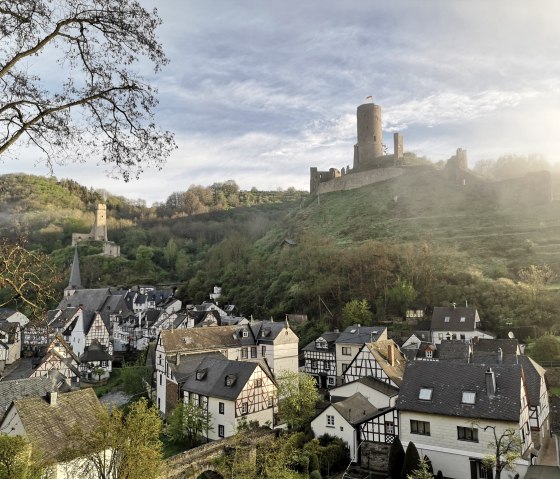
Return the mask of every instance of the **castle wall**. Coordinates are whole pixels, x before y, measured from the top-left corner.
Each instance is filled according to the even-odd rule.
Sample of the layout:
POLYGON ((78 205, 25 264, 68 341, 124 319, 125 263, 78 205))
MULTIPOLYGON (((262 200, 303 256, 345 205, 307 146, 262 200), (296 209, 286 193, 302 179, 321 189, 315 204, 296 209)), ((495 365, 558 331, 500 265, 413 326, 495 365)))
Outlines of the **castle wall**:
POLYGON ((386 168, 381 168, 360 172, 352 173, 331 179, 330 181, 317 184, 317 193, 321 194, 331 192, 353 189, 391 179, 399 176, 404 173, 404 169, 396 167, 390 167, 386 168))

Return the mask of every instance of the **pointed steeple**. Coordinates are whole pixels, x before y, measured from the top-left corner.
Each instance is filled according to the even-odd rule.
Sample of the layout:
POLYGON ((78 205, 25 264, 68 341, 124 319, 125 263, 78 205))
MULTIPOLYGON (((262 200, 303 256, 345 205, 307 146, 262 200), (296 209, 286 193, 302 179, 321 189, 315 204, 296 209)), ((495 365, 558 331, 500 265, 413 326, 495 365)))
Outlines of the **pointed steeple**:
POLYGON ((68 286, 65 289, 64 296, 69 296, 73 294, 75 290, 83 288, 81 281, 78 253, 77 247, 76 245, 75 249, 72 267, 68 286))

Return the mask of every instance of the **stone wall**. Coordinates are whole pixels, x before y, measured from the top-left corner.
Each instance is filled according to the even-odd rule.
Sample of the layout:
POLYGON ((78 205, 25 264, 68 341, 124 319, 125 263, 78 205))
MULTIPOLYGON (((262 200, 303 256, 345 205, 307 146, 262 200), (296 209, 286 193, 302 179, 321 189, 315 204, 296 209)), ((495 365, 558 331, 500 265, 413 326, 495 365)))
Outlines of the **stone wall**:
POLYGON ((383 443, 377 443, 365 441, 362 444, 360 448, 360 467, 371 471, 387 473, 388 471, 388 463, 389 453, 391 445, 383 443))
POLYGON ((319 183, 317 187, 317 192, 320 194, 337 191, 349 190, 384 181, 400 176, 404 173, 404 169, 396 167, 391 167, 387 168, 382 168, 353 173, 334 178, 327 182, 319 183))

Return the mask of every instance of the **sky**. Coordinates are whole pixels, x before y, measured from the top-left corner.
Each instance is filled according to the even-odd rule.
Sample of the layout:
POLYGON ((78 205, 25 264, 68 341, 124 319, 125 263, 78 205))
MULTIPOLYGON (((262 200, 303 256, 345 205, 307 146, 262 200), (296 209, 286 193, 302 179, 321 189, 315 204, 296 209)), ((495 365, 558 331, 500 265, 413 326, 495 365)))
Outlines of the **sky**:
MULTIPOLYGON (((164 201, 174 191, 185 191, 191 184, 207 184, 234 179, 242 189, 309 188, 309 167, 325 168, 351 166, 356 135, 356 109, 369 96, 383 108, 384 141, 392 152, 392 132, 399 131, 404 135, 404 149, 436 161, 448 159, 460 147, 467 150, 471 168, 479 159, 494 159, 507 154, 543 154, 551 163, 560 159, 560 2, 554 0, 530 2, 523 0, 283 0, 279 2, 256 0, 141 0, 148 9, 156 6, 163 22, 158 35, 171 62, 157 75, 143 71, 159 89, 158 125, 174 132, 178 147, 161 171, 147 169, 139 179, 125 182, 107 177, 104 167, 91 163, 56 166, 54 173, 57 178, 71 178, 88 187, 103 188, 115 194, 151 202, 164 201)), ((18 159, 0 160, 0 173, 21 172, 46 176, 49 170, 28 151, 18 150, 18 159)))

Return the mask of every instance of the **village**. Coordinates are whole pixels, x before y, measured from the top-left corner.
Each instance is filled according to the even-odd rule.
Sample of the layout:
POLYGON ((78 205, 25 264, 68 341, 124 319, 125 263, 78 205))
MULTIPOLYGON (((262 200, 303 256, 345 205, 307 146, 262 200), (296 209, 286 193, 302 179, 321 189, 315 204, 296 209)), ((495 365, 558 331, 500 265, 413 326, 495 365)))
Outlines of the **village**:
POLYGON ((397 440, 405 448, 412 442, 422 457, 428 459, 435 474, 461 479, 494 477, 507 450, 496 452, 489 446, 504 438, 519 448, 505 477, 554 477, 543 475, 558 468, 557 398, 549 398, 545 369, 524 353, 524 346, 515 337, 498 338, 490 331, 482 331, 479 313, 473 306, 453 304, 428 311, 425 306, 408 309, 403 320, 414 332, 405 340, 393 334, 391 325, 352 325, 342 330, 326 331, 308 344, 301 344, 291 324, 308 319, 289 314, 282 320, 258 320, 237 315, 235 305, 221 305, 221 288, 217 287, 201 305, 183 305, 172 290, 140 285, 127 290, 83 288, 81 280, 77 247, 67 286, 57 308, 48 312, 48 321, 41 328, 13 309, 0 310, 0 432, 9 436, 24 434, 34 447, 53 457, 63 449, 67 431, 89 415, 76 416, 76 405, 83 409, 99 403, 90 386, 108 380, 125 355, 142 353, 152 373, 144 385, 147 395, 165 420, 180 403, 196 404, 209 418, 202 442, 226 440, 247 423, 272 429, 287 428, 279 412, 279 384, 287 373, 311 375, 324 399, 309 423, 316 438, 328 434, 347 443, 349 458, 344 477, 387 477, 392 446, 397 440), (52 435, 59 438, 56 449, 49 446, 52 435), (489 466, 488 457, 494 455, 494 464, 489 466))

